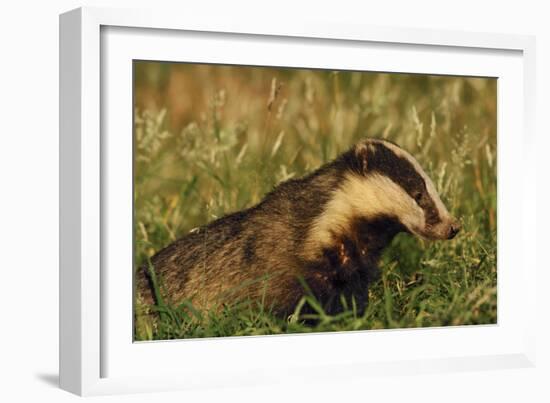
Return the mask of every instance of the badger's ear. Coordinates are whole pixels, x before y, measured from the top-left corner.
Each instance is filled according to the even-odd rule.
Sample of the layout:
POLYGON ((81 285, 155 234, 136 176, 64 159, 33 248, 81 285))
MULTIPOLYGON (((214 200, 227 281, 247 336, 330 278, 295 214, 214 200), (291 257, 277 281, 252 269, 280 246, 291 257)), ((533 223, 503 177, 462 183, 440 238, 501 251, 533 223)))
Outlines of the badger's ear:
POLYGON ((365 175, 368 171, 368 161, 369 147, 368 143, 365 142, 358 145, 357 144, 356 151, 356 155, 358 166, 360 167, 360 171, 365 175))

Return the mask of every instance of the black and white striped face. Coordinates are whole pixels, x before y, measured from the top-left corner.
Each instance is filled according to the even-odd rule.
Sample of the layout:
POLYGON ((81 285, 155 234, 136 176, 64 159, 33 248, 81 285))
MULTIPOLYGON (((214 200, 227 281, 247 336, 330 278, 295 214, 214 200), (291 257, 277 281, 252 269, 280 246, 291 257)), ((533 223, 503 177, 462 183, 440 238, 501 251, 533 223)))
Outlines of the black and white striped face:
POLYGON ((354 167, 360 170, 359 175, 352 175, 349 179, 357 188, 357 198, 361 193, 364 199, 360 202, 364 207, 356 206, 362 210, 362 215, 369 216, 385 215, 394 217, 412 233, 426 239, 450 239, 456 236, 461 227, 458 221, 450 215, 440 198, 431 180, 417 162, 409 153, 392 143, 381 140, 368 139, 355 147, 355 154, 357 162, 354 167))

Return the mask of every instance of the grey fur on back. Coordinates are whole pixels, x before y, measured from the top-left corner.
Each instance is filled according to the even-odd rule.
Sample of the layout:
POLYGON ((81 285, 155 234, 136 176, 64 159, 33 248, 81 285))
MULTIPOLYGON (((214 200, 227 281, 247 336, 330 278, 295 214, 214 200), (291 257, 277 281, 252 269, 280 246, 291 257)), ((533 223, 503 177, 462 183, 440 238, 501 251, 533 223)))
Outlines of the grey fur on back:
MULTIPOLYGON (((307 263, 301 258, 302 245, 314 217, 320 214, 332 191, 338 186, 339 176, 338 167, 330 165, 304 178, 290 180, 281 184, 265 197, 263 201, 254 207, 227 215, 204 226, 179 239, 152 257, 151 263, 160 282, 163 297, 174 303, 184 299, 190 300, 196 308, 208 309, 245 298, 256 299, 265 298, 265 303, 273 307, 278 314, 289 314, 304 293, 304 288, 298 277, 308 278, 307 263)), ((147 303, 154 303, 147 267, 142 267, 138 275, 138 291, 147 303)))

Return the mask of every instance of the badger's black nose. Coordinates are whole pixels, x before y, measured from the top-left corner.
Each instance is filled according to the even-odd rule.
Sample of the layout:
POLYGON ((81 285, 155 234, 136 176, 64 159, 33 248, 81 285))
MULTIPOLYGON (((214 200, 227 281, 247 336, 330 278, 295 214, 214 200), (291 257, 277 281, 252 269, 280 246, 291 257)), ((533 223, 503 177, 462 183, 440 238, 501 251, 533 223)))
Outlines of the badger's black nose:
POLYGON ((452 239, 453 238, 457 235, 461 228, 460 222, 456 221, 452 223, 449 228, 448 239, 452 239))

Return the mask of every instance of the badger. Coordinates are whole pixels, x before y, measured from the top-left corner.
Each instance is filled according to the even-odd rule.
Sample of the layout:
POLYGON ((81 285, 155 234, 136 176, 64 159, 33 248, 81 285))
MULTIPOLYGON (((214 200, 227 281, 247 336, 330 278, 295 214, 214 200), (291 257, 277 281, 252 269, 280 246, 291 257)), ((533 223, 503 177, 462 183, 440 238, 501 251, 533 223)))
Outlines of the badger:
POLYGON ((256 205, 227 215, 189 233, 158 252, 138 271, 137 294, 147 304, 158 304, 162 301, 177 304, 187 301, 198 309, 209 310, 246 301, 260 302, 275 315, 286 317, 292 314, 303 297, 310 295, 330 314, 338 313, 351 303, 361 312, 367 306, 369 285, 379 277, 378 263, 384 248, 402 231, 427 240, 445 240, 454 238, 462 226, 448 211, 430 179, 420 165, 407 151, 386 140, 366 138, 335 159, 302 178, 288 180, 278 185, 256 205))

